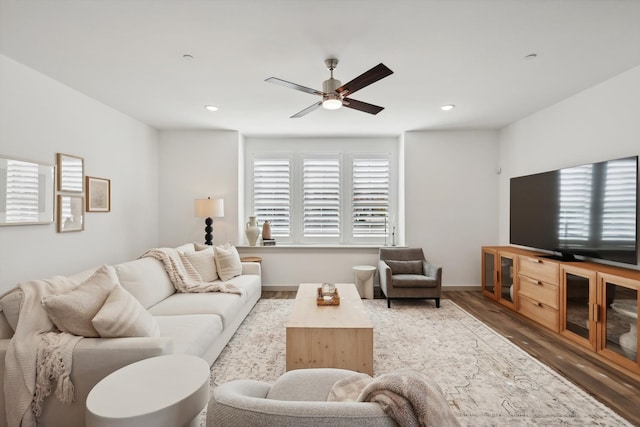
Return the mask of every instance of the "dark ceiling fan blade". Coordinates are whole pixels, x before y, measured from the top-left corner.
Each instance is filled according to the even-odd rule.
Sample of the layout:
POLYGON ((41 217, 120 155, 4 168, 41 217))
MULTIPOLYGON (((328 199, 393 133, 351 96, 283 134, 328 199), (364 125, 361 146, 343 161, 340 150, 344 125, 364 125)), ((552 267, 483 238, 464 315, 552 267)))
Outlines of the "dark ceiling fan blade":
POLYGON ((349 98, 343 98, 343 106, 357 110, 372 114, 377 114, 385 108, 371 104, 353 99, 349 98))
POLYGON ((376 66, 338 88, 336 92, 344 96, 350 95, 363 88, 394 73, 382 63, 381 63, 376 66))
POLYGON ((315 95, 324 95, 324 93, 320 91, 300 85, 284 80, 275 77, 271 77, 264 80, 268 82, 289 88, 304 92, 315 95))
POLYGON ((322 105, 322 101, 320 101, 316 103, 291 116, 290 118, 298 118, 303 116, 313 111, 318 108, 322 105))

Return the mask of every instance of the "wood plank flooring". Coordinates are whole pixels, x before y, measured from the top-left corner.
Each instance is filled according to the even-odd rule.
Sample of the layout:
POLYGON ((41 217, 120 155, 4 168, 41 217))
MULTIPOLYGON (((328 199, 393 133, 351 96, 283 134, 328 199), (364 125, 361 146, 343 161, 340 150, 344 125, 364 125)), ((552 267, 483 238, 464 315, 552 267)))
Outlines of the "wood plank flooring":
MULTIPOLYGON (((534 357, 553 369, 595 398, 609 407, 634 425, 640 426, 640 376, 611 367, 596 356, 569 342, 564 340, 558 335, 539 326, 516 313, 485 297, 478 291, 448 291, 441 296, 451 300, 534 357)), ((275 292, 263 291, 262 298, 273 298, 288 299, 295 298, 295 292, 275 292)))

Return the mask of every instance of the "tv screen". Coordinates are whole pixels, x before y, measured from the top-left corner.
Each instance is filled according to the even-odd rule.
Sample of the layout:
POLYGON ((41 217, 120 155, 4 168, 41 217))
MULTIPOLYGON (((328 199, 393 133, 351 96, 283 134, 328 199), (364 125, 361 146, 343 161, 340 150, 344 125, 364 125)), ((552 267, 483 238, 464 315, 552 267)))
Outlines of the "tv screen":
POLYGON ((513 178, 510 183, 510 243, 558 253, 561 259, 573 259, 575 255, 629 264, 637 264, 638 172, 638 156, 634 156, 513 178))

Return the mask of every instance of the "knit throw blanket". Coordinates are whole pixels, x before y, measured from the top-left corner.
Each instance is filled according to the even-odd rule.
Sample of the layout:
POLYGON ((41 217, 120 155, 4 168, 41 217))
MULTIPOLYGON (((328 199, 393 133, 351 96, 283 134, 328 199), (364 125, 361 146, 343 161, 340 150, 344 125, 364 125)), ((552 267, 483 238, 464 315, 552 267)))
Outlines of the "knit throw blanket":
POLYGON ((219 292, 232 293, 243 295, 244 291, 232 283, 219 281, 213 282, 203 282, 201 276, 182 254, 174 248, 156 248, 146 251, 140 258, 147 257, 151 257, 161 261, 172 283, 178 292, 189 293, 219 292))
POLYGON ((4 390, 7 423, 7 427, 36 426, 42 403, 52 390, 52 383, 56 382, 55 396, 65 403, 73 402, 73 385, 70 378, 73 349, 81 337, 57 331, 44 309, 41 302, 44 297, 67 291, 79 285, 63 277, 55 277, 50 279, 25 282, 19 285, 23 293, 23 300, 15 332, 9 343, 5 357, 4 390))
POLYGON ((417 371, 409 369, 403 369, 388 374, 384 374, 374 379, 365 374, 356 374, 338 381, 333 386, 328 397, 328 401, 378 402, 387 415, 394 419, 396 423, 402 427, 432 426, 445 427, 456 427, 460 425, 450 408, 440 388, 434 381, 417 371))

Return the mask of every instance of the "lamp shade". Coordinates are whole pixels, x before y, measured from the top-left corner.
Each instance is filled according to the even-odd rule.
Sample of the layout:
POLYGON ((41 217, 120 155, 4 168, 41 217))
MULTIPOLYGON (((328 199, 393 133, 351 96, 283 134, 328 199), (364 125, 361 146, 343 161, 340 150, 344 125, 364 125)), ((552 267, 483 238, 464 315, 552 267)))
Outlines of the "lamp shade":
POLYGON ((214 199, 209 198, 205 199, 195 199, 195 216, 203 218, 220 217, 224 216, 224 199, 214 199))

